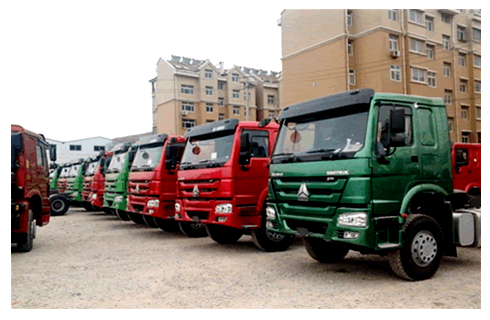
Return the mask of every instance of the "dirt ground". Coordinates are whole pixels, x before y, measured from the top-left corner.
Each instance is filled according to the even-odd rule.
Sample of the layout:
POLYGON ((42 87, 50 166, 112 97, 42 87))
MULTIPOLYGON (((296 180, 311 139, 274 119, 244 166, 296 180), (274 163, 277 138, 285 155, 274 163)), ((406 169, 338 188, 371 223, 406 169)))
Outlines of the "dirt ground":
POLYGON ((102 308, 203 309, 292 309, 297 308, 320 309, 390 309, 394 308, 413 309, 476 309, 481 308, 481 248, 458 248, 458 258, 444 258, 438 272, 428 281, 410 282, 397 278, 391 270, 386 257, 363 255, 351 251, 342 263, 329 265, 317 262, 308 256, 299 237, 288 251, 275 253, 265 253, 256 248, 250 236, 243 236, 236 245, 220 245, 208 238, 191 239, 180 233, 170 233, 154 228, 120 220, 114 216, 101 213, 88 212, 80 208, 72 208, 66 215, 53 217, 47 226, 38 228, 33 250, 28 253, 18 253, 12 244, 11 257, 11 308, 16 309, 41 308, 45 309, 74 308, 97 309, 102 308))

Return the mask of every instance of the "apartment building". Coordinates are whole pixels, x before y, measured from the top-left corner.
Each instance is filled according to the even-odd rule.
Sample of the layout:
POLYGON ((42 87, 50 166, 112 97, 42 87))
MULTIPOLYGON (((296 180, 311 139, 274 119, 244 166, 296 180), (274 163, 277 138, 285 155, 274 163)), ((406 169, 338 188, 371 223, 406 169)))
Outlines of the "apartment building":
POLYGON ((171 60, 159 59, 156 68, 157 76, 150 80, 152 89, 153 133, 183 134, 191 127, 207 123, 231 118, 243 121, 248 120, 253 121, 272 116, 277 115, 279 110, 279 85, 278 80, 281 73, 236 66, 225 70, 222 61, 216 67, 208 60, 200 60, 172 55, 171 60))
POLYGON ((455 142, 481 142, 481 9, 396 9, 294 10, 286 9, 282 13, 277 25, 281 26, 283 71, 280 80, 281 108, 299 102, 338 92, 360 88, 371 88, 375 91, 443 98, 446 104, 451 140, 455 142))

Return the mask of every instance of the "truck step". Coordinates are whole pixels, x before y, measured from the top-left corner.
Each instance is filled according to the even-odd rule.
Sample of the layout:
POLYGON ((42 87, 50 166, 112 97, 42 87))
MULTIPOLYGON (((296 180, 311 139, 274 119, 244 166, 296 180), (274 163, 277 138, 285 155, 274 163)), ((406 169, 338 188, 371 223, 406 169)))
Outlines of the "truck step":
POLYGON ((378 244, 378 246, 380 249, 384 249, 397 248, 402 247, 399 244, 395 243, 380 243, 382 244, 378 244))

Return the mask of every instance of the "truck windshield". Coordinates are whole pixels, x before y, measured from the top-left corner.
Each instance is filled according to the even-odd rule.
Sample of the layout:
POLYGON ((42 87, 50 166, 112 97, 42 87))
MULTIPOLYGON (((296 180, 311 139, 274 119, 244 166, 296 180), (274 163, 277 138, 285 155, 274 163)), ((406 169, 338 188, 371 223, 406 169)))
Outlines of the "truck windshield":
POLYGON ((229 160, 231 153, 234 137, 234 133, 218 136, 215 135, 211 137, 207 136, 203 139, 199 137, 191 137, 187 142, 181 162, 181 169, 191 169, 195 167, 195 165, 201 165, 204 167, 209 167, 223 164, 229 160))
POLYGON ((127 152, 123 153, 117 154, 116 153, 113 157, 107 170, 107 173, 115 173, 120 172, 124 162, 127 152))
POLYGON ((62 170, 62 171, 59 177, 61 178, 65 178, 69 177, 69 175, 71 167, 64 167, 62 170))
POLYGON ((96 162, 91 162, 87 167, 87 172, 86 170, 85 176, 93 176, 95 173, 99 163, 98 161, 94 161, 96 162))
POLYGON ((151 171, 158 166, 163 148, 163 145, 159 146, 153 146, 148 147, 142 146, 137 151, 131 167, 131 171, 151 171))
POLYGON ((80 171, 81 165, 82 164, 77 164, 79 165, 73 165, 70 170, 68 178, 69 177, 76 177, 78 174, 79 169, 80 171))
POLYGON ((281 162, 285 162, 296 159, 298 161, 315 161, 331 159, 336 159, 344 157, 351 157, 364 146, 365 134, 367 123, 369 105, 365 105, 360 108, 346 107, 329 111, 320 116, 310 116, 302 118, 287 119, 282 125, 278 137, 272 160, 273 163, 281 162))

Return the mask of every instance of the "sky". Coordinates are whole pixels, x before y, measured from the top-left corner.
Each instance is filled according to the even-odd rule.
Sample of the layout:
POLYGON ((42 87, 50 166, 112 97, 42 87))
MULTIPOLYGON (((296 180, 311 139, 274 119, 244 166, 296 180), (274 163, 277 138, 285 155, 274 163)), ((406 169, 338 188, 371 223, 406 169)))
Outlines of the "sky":
POLYGON ((222 60, 226 69, 236 65, 276 71, 281 71, 280 27, 276 24, 283 9, 280 1, 275 5, 257 5, 261 2, 248 2, 244 5, 234 1, 215 2, 171 1, 144 1, 34 1, 12 2, 2 6, 3 31, 9 30, 4 36, 9 44, 9 50, 3 50, 2 73, 7 69, 6 94, 11 124, 19 124, 32 131, 42 133, 48 138, 64 141, 100 136, 112 138, 152 131, 152 116, 151 85, 148 81, 156 76, 156 63, 160 57, 169 60, 173 54, 202 60, 209 59, 215 66, 222 60))

